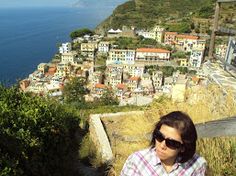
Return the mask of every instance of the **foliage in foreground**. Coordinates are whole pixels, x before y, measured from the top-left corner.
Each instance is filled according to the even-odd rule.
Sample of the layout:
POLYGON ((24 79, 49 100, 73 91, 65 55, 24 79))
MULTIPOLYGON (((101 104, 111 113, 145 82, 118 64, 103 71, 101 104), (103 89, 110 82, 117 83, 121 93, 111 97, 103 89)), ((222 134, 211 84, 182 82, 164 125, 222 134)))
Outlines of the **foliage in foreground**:
POLYGON ((223 137, 221 138, 212 138, 214 139, 208 138, 200 139, 197 144, 197 146, 199 153, 203 156, 204 156, 207 161, 209 166, 208 173, 209 176, 221 175, 228 176, 235 176, 236 170, 236 137, 223 137))
POLYGON ((13 87, 8 89, 0 85, 0 164, 0 175, 4 176, 5 175, 34 175, 74 175, 78 173, 74 164, 79 161, 77 153, 82 133, 79 127, 79 119, 73 114, 65 111, 65 110, 62 106, 48 100, 43 99, 39 97, 33 97, 18 91, 18 89, 13 87))

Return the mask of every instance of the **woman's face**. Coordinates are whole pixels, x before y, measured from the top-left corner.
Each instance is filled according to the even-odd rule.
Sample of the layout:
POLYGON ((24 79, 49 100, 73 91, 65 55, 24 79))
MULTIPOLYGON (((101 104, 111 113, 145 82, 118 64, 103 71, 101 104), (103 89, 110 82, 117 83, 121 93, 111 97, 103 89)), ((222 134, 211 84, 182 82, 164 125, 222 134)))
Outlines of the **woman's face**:
MULTIPOLYGON (((156 139, 156 146, 155 144, 157 156, 159 157, 162 162, 167 162, 174 163, 178 154, 181 150, 181 148, 177 149, 175 149, 171 148, 166 145, 166 140, 164 140, 160 142, 156 139)), ((161 132, 165 139, 171 139, 177 141, 181 143, 183 143, 180 132, 176 129, 172 127, 166 125, 162 125, 159 131, 161 132)))

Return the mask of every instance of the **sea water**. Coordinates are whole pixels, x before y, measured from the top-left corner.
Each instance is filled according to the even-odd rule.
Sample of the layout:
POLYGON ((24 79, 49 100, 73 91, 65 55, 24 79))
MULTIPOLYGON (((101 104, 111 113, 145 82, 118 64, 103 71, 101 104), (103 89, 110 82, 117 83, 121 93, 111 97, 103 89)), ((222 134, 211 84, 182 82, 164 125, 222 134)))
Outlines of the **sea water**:
POLYGON ((112 9, 96 9, 82 8, 59 7, 55 8, 43 7, 39 8, 33 7, 35 8, 0 8, 0 82, 9 85, 15 84, 17 81, 26 77, 37 68, 38 63, 49 62, 56 52, 58 52, 58 44, 65 42, 70 41, 69 35, 73 30, 86 27, 92 29, 94 28, 111 13, 112 9))

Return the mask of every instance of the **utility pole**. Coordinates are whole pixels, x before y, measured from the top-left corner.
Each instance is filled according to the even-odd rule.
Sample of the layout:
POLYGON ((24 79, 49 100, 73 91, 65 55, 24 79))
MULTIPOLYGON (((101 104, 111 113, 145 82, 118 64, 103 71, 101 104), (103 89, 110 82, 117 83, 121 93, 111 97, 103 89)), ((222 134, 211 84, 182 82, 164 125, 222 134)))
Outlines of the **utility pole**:
POLYGON ((218 0, 216 1, 215 14, 213 24, 212 32, 211 37, 209 49, 209 51, 208 55, 209 59, 213 59, 213 55, 215 44, 215 42, 216 32, 219 31, 218 27, 218 23, 219 19, 220 9, 221 3, 229 3, 236 2, 236 0, 218 0))
POLYGON ((215 42, 215 39, 216 33, 218 29, 218 24, 220 9, 220 3, 218 2, 216 2, 215 13, 213 25, 213 29, 212 30, 210 43, 209 50, 209 55, 208 55, 211 60, 213 58, 213 54, 215 42))

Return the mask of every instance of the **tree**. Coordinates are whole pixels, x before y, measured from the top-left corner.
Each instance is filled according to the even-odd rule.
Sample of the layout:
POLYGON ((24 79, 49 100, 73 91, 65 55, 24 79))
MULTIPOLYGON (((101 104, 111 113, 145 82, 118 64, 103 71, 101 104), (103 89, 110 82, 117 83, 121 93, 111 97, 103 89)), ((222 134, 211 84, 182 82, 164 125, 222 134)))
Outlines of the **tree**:
POLYGON ((175 69, 171 66, 163 66, 162 68, 161 66, 161 71, 162 71, 164 76, 167 77, 172 76, 175 69))
POLYGON ((82 105, 86 102, 85 101, 84 94, 85 96, 88 92, 88 91, 85 86, 86 86, 86 78, 76 77, 74 78, 66 84, 63 90, 63 95, 65 102, 70 103, 76 103, 82 105))
POLYGON ((145 71, 151 75, 152 75, 153 72, 158 70, 161 68, 157 65, 148 65, 150 66, 145 66, 145 71))
POLYGON ((103 94, 100 99, 100 103, 103 105, 117 105, 119 104, 118 100, 114 95, 114 94, 111 90, 107 89, 103 94))
POLYGON ((67 112, 64 106, 50 100, 39 97, 33 97, 28 94, 20 93, 17 87, 6 88, 0 85, 0 165, 0 175, 25 176, 55 175, 59 176, 64 175, 79 175, 76 165, 78 162, 78 157, 77 153, 79 148, 79 144, 82 139, 83 134, 79 126, 80 119, 74 114, 67 112))
POLYGON ((186 67, 177 67, 176 70, 179 70, 181 74, 185 74, 188 73, 188 68, 186 67))
POLYGON ((213 16, 214 14, 214 9, 210 6, 205 6, 201 7, 198 13, 199 17, 204 18, 209 18, 213 16))
POLYGON ((94 34, 94 32, 87 28, 81 28, 83 29, 79 29, 74 31, 70 33, 70 36, 72 40, 78 37, 83 37, 85 35, 90 35, 94 34))
POLYGON ((155 39, 145 38, 144 39, 140 41, 140 45, 142 45, 140 47, 150 46, 154 46, 157 45, 157 41, 155 39))
POLYGON ((193 30, 195 27, 195 25, 193 21, 190 26, 191 29, 193 30))
POLYGON ((188 22, 181 22, 183 23, 178 23, 169 25, 169 31, 173 31, 181 33, 190 33, 191 32, 191 28, 188 22))
POLYGON ((178 51, 172 54, 173 59, 174 58, 186 58, 187 57, 185 53, 185 52, 182 51, 178 51))
POLYGON ((135 47, 134 43, 134 39, 133 38, 125 37, 119 37, 119 39, 118 37, 114 43, 114 45, 118 45, 118 48, 123 49, 128 49, 128 48, 130 49, 134 49, 135 47))
POLYGON ((195 32, 198 33, 200 33, 200 29, 199 28, 195 28, 195 32))

